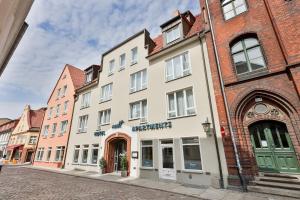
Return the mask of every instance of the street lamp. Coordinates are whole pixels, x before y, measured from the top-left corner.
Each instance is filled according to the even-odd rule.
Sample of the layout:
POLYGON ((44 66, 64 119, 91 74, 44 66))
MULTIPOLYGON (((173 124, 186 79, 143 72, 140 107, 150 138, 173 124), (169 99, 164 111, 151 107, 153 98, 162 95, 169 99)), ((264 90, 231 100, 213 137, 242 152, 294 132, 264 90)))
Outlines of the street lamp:
POLYGON ((207 117, 206 120, 203 124, 202 122, 202 124, 204 131, 207 135, 209 138, 212 134, 211 133, 211 124, 208 119, 207 117))

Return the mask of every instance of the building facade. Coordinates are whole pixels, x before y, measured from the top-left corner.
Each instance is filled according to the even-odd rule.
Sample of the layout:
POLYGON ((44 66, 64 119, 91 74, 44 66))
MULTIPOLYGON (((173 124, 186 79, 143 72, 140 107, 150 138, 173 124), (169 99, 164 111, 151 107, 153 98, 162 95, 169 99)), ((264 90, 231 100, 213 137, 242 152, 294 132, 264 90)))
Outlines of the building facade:
POLYGON ((99 79, 77 92, 78 99, 75 103, 66 163, 66 168, 71 169, 79 168, 85 170, 100 171, 99 164, 99 159, 103 157, 107 163, 106 173, 118 173, 121 169, 121 156, 126 155, 128 164, 127 175, 157 180, 164 179, 171 180, 186 184, 211 186, 220 187, 220 177, 227 177, 227 170, 220 132, 210 73, 205 40, 201 34, 203 29, 201 16, 194 16, 188 11, 184 13, 178 13, 170 20, 162 25, 162 34, 152 40, 147 30, 139 32, 103 54, 99 79), (214 123, 214 131, 205 132, 202 123, 210 121, 214 123))
POLYGON ((30 10, 34 0, 12 0, 8 1, 2 0, 0 2, 0 50, 1 54, 0 55, 0 77, 3 72, 9 60, 26 30, 28 25, 25 21, 25 19, 30 10))
POLYGON ((13 131, 9 140, 9 143, 7 147, 7 160, 20 163, 31 162, 33 161, 34 154, 40 130, 45 112, 46 108, 41 108, 37 110, 32 110, 29 105, 26 105, 17 125, 13 131))
POLYGON ((58 80, 51 94, 47 103, 47 109, 46 114, 43 121, 42 130, 39 137, 34 161, 34 165, 38 166, 55 167, 62 167, 64 163, 65 157, 65 153, 69 137, 71 122, 73 111, 75 90, 83 85, 85 76, 83 71, 73 66, 67 64, 62 71, 58 80))
POLYGON ((18 122, 18 120, 10 120, 0 125, 0 158, 4 155, 8 154, 7 153, 7 147, 11 134, 16 126, 18 122))
POLYGON ((235 185, 242 183, 246 184, 261 172, 290 173, 300 173, 300 89, 300 28, 299 1, 281 1, 259 0, 255 1, 245 0, 206 0, 200 0, 201 9, 208 25, 206 36, 210 62, 221 127, 224 131, 224 144, 230 184, 235 185))

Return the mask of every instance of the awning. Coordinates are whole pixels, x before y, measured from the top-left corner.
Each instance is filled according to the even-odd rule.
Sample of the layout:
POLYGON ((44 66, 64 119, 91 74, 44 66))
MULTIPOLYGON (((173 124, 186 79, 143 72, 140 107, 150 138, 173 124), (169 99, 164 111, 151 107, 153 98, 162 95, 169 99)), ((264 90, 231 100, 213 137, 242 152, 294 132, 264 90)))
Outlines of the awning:
POLYGON ((18 150, 22 150, 24 146, 24 144, 16 144, 18 145, 13 145, 7 146, 7 151, 12 150, 18 148, 20 149, 18 150))

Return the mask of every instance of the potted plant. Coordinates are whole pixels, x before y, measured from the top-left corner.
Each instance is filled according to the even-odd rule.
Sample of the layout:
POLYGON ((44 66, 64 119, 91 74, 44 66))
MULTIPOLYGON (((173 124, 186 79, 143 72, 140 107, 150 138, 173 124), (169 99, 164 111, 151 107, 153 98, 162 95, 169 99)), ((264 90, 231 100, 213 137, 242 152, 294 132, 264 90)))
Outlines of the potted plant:
POLYGON ((105 159, 104 158, 103 156, 99 161, 99 167, 101 168, 102 172, 102 174, 105 174, 106 172, 107 163, 105 159))
POLYGON ((122 177, 126 177, 127 175, 127 160, 126 153, 122 153, 124 154, 120 154, 121 162, 121 175, 122 177))

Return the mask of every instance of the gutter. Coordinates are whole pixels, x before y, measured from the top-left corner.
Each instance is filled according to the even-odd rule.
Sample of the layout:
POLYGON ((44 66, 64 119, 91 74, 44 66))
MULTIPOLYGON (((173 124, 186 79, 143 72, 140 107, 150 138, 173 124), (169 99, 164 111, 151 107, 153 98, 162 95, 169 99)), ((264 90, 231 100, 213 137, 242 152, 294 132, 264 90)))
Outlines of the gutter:
POLYGON ((224 81, 222 77, 222 75, 219 57, 216 44, 214 31, 212 22, 211 17, 210 10, 208 4, 208 0, 205 0, 205 5, 207 9, 208 15, 209 26, 211 31, 213 45, 214 55, 216 60, 218 75, 218 77, 220 81, 221 91, 224 101, 224 103, 226 115, 228 122, 229 129, 234 150, 235 158, 237 165, 238 170, 238 174, 242 187, 243 191, 246 192, 247 190, 247 186, 244 178, 242 174, 242 167, 240 163, 240 160, 236 143, 236 141, 233 129, 230 113, 227 99, 224 86, 224 81))

